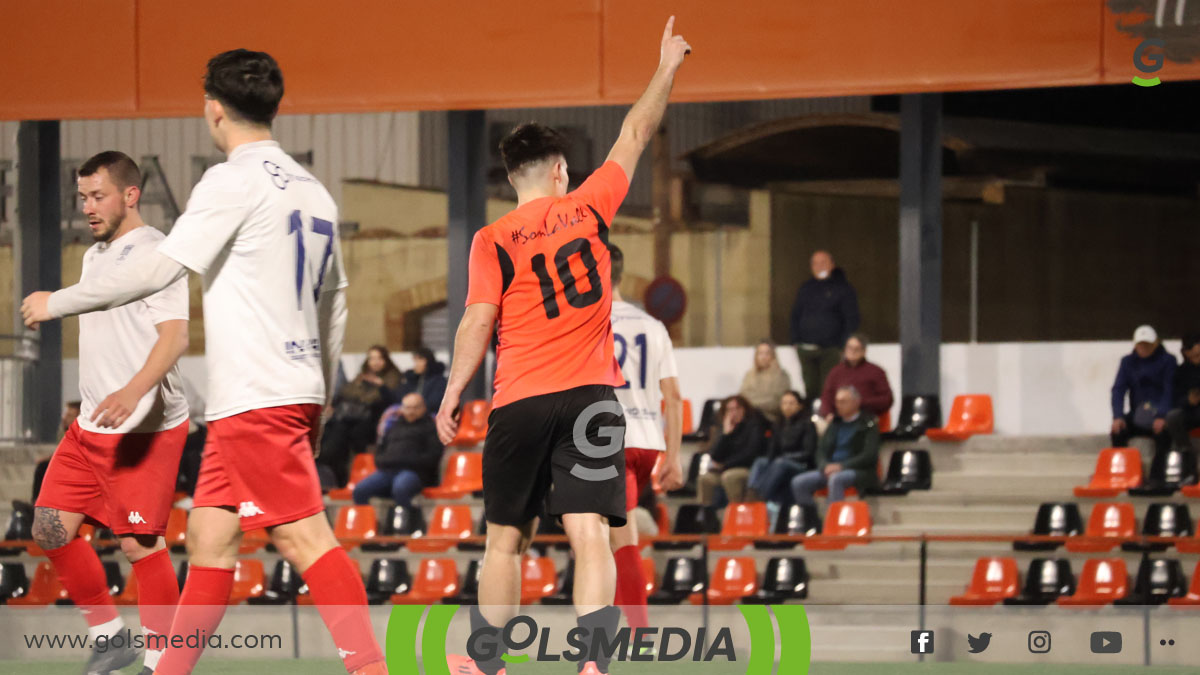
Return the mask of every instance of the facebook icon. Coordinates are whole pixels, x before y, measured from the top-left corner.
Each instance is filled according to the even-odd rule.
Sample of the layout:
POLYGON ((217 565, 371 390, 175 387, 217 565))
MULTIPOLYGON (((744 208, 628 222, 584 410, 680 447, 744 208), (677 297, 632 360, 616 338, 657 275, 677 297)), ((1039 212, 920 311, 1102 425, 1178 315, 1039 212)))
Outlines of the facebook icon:
POLYGON ((929 631, 916 630, 911 631, 910 644, 911 654, 930 654, 934 653, 934 631, 929 631))

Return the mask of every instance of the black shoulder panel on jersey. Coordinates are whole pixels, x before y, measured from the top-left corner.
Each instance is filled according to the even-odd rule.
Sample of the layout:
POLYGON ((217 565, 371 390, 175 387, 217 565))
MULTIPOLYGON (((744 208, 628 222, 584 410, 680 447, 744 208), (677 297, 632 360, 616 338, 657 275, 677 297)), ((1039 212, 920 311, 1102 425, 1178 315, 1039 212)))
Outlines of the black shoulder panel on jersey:
POLYGON ((497 243, 495 245, 498 259, 502 274, 502 293, 506 292, 515 277, 515 267, 511 258, 505 249, 497 243))
POLYGON ((609 227, 597 210, 589 204, 587 207, 592 212, 596 219, 598 224, 598 235, 601 241, 607 246, 609 243, 609 227))

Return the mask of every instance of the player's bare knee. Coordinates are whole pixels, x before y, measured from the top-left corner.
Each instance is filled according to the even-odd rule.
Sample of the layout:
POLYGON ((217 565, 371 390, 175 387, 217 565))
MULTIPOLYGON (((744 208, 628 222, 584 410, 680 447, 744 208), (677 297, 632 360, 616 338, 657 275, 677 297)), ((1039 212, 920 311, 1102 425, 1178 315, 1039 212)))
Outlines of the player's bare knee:
POLYGON ((130 562, 135 562, 165 548, 165 541, 163 537, 156 535, 128 535, 120 537, 120 545, 123 553, 130 562))
POLYGON ((68 527, 63 521, 61 512, 56 509, 45 507, 35 507, 32 528, 32 537, 39 547, 45 550, 51 550, 59 548, 69 543, 75 537, 78 527, 68 527))
POLYGON ((578 554, 598 548, 608 549, 610 545, 610 529, 606 519, 598 514, 580 514, 567 514, 563 516, 564 529, 573 550, 578 554))

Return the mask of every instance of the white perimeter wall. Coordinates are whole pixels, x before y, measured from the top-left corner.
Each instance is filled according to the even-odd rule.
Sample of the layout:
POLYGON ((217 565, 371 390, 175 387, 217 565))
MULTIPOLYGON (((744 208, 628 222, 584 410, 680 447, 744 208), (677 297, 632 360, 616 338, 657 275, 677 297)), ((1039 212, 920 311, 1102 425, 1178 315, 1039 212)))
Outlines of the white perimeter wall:
MULTIPOLYGON (((965 393, 986 393, 992 396, 996 407, 996 433, 1011 435, 1069 435, 1106 433, 1111 421, 1109 407, 1110 391, 1120 358, 1133 348, 1129 342, 1061 342, 1045 343, 947 344, 941 349, 943 413, 948 413, 953 396, 965 393)), ((678 348, 676 354, 684 396, 692 399, 694 414, 698 417, 702 400, 722 397, 736 392, 752 360, 753 347, 678 348)), ((898 415, 900 370, 899 345, 879 344, 870 346, 868 358, 885 369, 897 398, 892 417, 898 415)), ((184 376, 203 397, 205 389, 203 357, 193 356, 181 360, 184 376)), ((797 356, 791 348, 782 347, 778 349, 781 362, 798 389, 802 387, 797 356)), ((74 359, 64 362, 64 395, 68 400, 77 396, 78 365, 74 359)), ((363 354, 347 354, 343 360, 347 373, 353 375, 362 364, 363 354)), ((397 352, 393 357, 401 369, 411 367, 411 355, 397 352)), ((1179 341, 1167 341, 1166 348, 1178 357, 1179 341)), ((440 351, 437 356, 445 362, 447 354, 440 351)))

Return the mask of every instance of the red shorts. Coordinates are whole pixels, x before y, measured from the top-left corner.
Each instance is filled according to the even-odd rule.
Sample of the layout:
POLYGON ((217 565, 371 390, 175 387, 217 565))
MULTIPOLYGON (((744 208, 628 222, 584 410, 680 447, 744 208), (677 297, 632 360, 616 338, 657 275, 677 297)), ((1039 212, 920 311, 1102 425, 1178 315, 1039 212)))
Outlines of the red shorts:
POLYGON ((647 486, 651 484, 653 469, 662 452, 657 450, 651 450, 635 448, 625 448, 626 476, 626 512, 631 511, 636 507, 640 496, 647 486))
POLYGON ((36 506, 83 514, 92 522, 109 528, 117 535, 161 535, 165 533, 174 494, 180 459, 187 436, 187 421, 171 429, 150 433, 104 434, 82 430, 76 422, 70 426, 54 453, 46 473, 36 506))
POLYGON ((210 422, 208 426, 206 443, 193 500, 194 507, 232 507, 238 511, 242 532, 296 521, 323 511, 324 505, 313 454, 322 407, 315 404, 293 404, 252 410, 210 422))

